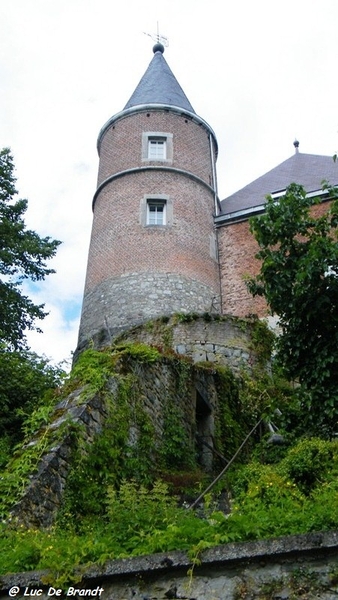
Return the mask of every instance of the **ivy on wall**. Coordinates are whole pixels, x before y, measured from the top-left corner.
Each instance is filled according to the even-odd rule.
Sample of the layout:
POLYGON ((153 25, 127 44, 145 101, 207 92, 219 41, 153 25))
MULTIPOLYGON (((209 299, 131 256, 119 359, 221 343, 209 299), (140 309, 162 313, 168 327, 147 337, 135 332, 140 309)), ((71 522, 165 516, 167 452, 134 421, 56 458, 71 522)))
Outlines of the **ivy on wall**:
MULTIPOLYGON (((208 545, 337 526, 338 521, 336 503, 337 445, 314 443, 309 454, 309 444, 299 445, 294 454, 290 451, 280 468, 252 464, 240 479, 238 470, 233 477, 233 491, 238 498, 230 516, 204 507, 206 519, 178 507, 171 493, 181 471, 180 492, 189 487, 196 493, 199 480, 194 433, 194 395, 197 380, 206 392, 214 386, 215 448, 228 458, 236 451, 249 429, 265 414, 272 410, 276 400, 283 402, 283 392, 269 375, 259 369, 253 378, 243 372, 236 377, 230 369, 210 363, 195 364, 171 352, 165 353, 144 344, 122 343, 104 351, 89 349, 80 356, 64 389, 64 394, 77 393, 80 388, 79 401, 84 403, 97 394, 107 416, 100 432, 91 440, 86 439, 84 427, 74 427, 74 422, 65 420, 58 433, 47 428, 53 423, 53 413, 48 411, 48 424, 41 406, 26 425, 26 432, 34 431, 46 451, 61 436, 72 434, 73 455, 63 503, 54 528, 48 532, 15 529, 15 522, 8 528, 3 524, 0 542, 7 570, 14 559, 19 570, 53 565, 64 569, 65 577, 73 577, 73 567, 77 564, 140 553, 194 547, 195 554, 208 545), (156 377, 156 373, 170 373, 170 385, 167 390, 162 382, 159 388, 162 395, 160 416, 154 419, 145 398, 146 378, 156 377), (326 463, 322 488, 317 490, 318 474, 313 468, 315 463, 319 473, 326 463), (131 501, 136 508, 132 527, 128 516, 131 501), (119 539, 115 539, 117 518, 119 518, 119 539), (71 555, 67 549, 73 545, 75 549, 71 555), (315 522, 309 519, 317 511, 315 522), (159 434, 158 419, 162 423, 159 434), (42 422, 44 428, 36 430, 42 422)), ((37 444, 30 446, 28 437, 24 447, 19 449, 0 480, 1 498, 4 516, 22 493, 30 476, 38 468, 42 447, 37 444)), ((263 330, 259 324, 258 343, 265 347, 263 330)))
MULTIPOLYGON (((235 378, 229 369, 208 363, 193 365, 191 360, 178 356, 170 350, 159 349, 140 343, 121 342, 101 352, 90 347, 80 355, 63 390, 63 397, 81 388, 80 402, 84 403, 96 394, 100 394, 107 410, 107 419, 101 434, 87 445, 77 426, 77 442, 74 446, 74 467, 68 479, 68 496, 72 485, 74 489, 87 489, 87 500, 83 491, 73 495, 74 506, 78 508, 96 504, 98 508, 101 503, 97 489, 105 489, 108 484, 118 486, 123 478, 135 478, 141 482, 150 483, 160 472, 197 469, 197 463, 194 433, 194 410, 187 405, 192 404, 193 383, 196 372, 203 369, 215 376, 218 399, 216 410, 215 445, 218 452, 232 454, 243 437, 242 433, 252 424, 251 406, 245 406, 245 395, 240 390, 239 380, 235 378), (163 359, 167 361, 175 376, 176 388, 162 399, 162 435, 160 439, 155 430, 154 421, 143 403, 137 378, 142 376, 142 366, 163 364, 163 359), (118 394, 109 384, 112 378, 118 382, 118 394), (190 430, 186 424, 190 419, 190 430)), ((0 482, 3 509, 2 514, 19 499, 27 484, 28 478, 37 468, 43 454, 62 437, 73 430, 74 424, 71 420, 64 422, 61 429, 55 431, 51 426, 61 412, 53 413, 53 401, 49 400, 48 406, 40 405, 25 424, 26 438, 22 447, 17 450, 0 482), (31 433, 36 431, 36 442, 30 443, 31 433), (39 424, 44 427, 39 431, 39 424)), ((253 343, 260 349, 264 347, 263 355, 265 360, 268 351, 264 326, 250 321, 253 343)), ((170 325, 162 320, 153 327, 160 328, 168 343, 171 338, 170 325)), ((179 315, 176 320, 186 322, 197 319, 196 315, 179 315)), ((58 395, 54 403, 61 402, 58 395)))

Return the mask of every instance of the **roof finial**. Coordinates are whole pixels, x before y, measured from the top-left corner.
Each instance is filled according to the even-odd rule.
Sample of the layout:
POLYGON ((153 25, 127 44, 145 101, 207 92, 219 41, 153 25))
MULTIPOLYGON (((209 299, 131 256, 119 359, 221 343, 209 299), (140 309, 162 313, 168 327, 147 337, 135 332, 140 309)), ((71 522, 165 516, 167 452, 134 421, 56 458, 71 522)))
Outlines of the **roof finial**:
POLYGON ((159 51, 163 54, 165 47, 169 46, 169 41, 167 37, 160 35, 159 30, 159 24, 157 21, 157 32, 156 34, 152 34, 144 32, 144 33, 150 37, 156 42, 154 46, 153 47, 153 52, 155 53, 159 51))
POLYGON ((295 148, 295 153, 297 154, 299 151, 299 142, 296 138, 293 143, 293 144, 295 148))

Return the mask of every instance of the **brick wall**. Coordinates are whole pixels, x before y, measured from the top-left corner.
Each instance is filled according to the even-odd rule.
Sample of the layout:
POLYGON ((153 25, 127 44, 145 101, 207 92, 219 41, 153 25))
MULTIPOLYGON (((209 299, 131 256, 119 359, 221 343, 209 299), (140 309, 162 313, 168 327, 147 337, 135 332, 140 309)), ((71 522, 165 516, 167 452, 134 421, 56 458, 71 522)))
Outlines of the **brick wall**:
POLYGON ((217 275, 216 263, 210 254, 210 236, 213 236, 213 198, 211 193, 203 186, 183 175, 158 171, 134 173, 114 180, 103 188, 96 201, 87 271, 86 292, 93 289, 100 282, 111 277, 132 272, 156 271, 180 273, 198 280, 210 286, 214 286, 217 275), (165 227, 145 227, 141 222, 142 202, 145 195, 157 195, 167 195, 172 202, 173 212, 172 223, 165 227))
POLYGON ((113 122, 102 138, 99 151, 100 155, 100 161, 98 179, 98 185, 112 175, 124 170, 147 165, 162 165, 164 161, 146 161, 146 164, 142 159, 142 132, 161 132, 173 134, 173 159, 170 163, 170 167, 182 169, 194 174, 210 185, 212 184, 212 174, 208 133, 207 129, 197 122, 193 121, 186 116, 162 110, 146 111, 141 111, 121 118, 113 122))
POLYGON ((107 325, 112 334, 154 317, 181 312, 210 312, 213 306, 219 306, 220 287, 213 219, 214 205, 214 194, 209 184, 212 176, 209 140, 205 127, 176 113, 159 111, 138 113, 116 120, 101 138, 100 154, 99 183, 126 169, 152 166, 150 170, 127 173, 107 182, 99 189, 94 206, 94 216, 79 337, 79 346, 107 325), (164 162, 142 161, 142 132, 159 131, 173 134, 173 160, 169 166, 184 172, 168 171, 164 162), (157 195, 166 197, 169 217, 166 226, 146 226, 144 216, 146 196, 153 197, 157 195))
POLYGON ((247 290, 245 283, 245 276, 258 274, 260 267, 260 262, 254 257, 258 250, 258 245, 249 230, 249 224, 247 220, 242 222, 222 227, 218 231, 219 254, 221 278, 222 302, 222 312, 225 314, 232 314, 238 316, 245 316, 249 314, 256 314, 261 317, 267 315, 267 307, 265 301, 260 297, 253 298, 247 290))
MULTIPOLYGON (((230 314, 243 317, 249 314, 256 314, 260 317, 265 317, 268 313, 268 309, 266 303, 263 298, 258 297, 254 298, 247 290, 245 283, 245 277, 249 275, 254 276, 258 274, 260 270, 260 262, 254 257, 259 249, 258 244, 249 230, 249 221, 244 221, 219 228, 217 233, 218 237, 219 255, 221 279, 222 309, 223 314, 230 314)), ((330 206, 330 202, 324 202, 313 207, 312 212, 313 216, 317 218, 325 213, 330 206)))

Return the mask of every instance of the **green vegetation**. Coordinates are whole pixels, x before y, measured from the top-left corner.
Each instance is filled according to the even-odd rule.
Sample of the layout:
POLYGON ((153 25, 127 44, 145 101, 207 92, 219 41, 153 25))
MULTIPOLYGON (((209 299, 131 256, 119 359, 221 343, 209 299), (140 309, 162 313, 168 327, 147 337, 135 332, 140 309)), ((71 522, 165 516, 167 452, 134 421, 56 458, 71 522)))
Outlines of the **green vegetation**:
POLYGON ((338 241, 338 189, 332 187, 329 191, 332 202, 322 216, 315 216, 313 209, 321 201, 317 198, 309 197, 301 186, 292 183, 277 203, 272 197, 268 198, 264 215, 251 219, 251 228, 260 248, 256 256, 262 262, 259 276, 249 279, 247 286, 253 295, 264 296, 272 313, 277 315, 282 332, 276 343, 277 359, 286 377, 290 380, 296 380, 300 383, 299 400, 308 427, 313 432, 330 436, 336 430, 338 413, 338 241))
POLYGON ((59 242, 48 237, 42 238, 35 232, 27 229, 24 220, 24 215, 27 209, 27 200, 14 200, 17 193, 15 186, 14 165, 13 158, 8 147, 0 151, 0 468, 6 463, 13 450, 14 446, 22 440, 23 434, 22 428, 24 420, 40 402, 44 401, 43 396, 59 384, 62 370, 51 366, 46 359, 28 351, 25 336, 27 329, 37 329, 34 321, 43 319, 46 315, 43 305, 36 305, 22 292, 21 285, 25 279, 34 282, 44 280, 46 276, 55 271, 47 267, 47 261, 55 255, 59 242))
POLYGON ((45 358, 28 351, 7 351, 3 348, 0 352, 0 469, 5 466, 14 449, 23 439, 25 435, 29 436, 32 432, 32 426, 34 430, 43 423, 43 418, 47 421, 54 402, 54 390, 60 386, 65 375, 61 367, 55 367, 45 358), (29 418, 33 411, 38 422, 34 424, 29 418))
POLYGON ((265 374, 260 368, 252 379, 247 373, 236 378, 229 369, 212 364, 196 365, 171 353, 165 355, 143 344, 121 344, 104 351, 89 349, 81 354, 60 395, 46 397, 27 418, 23 427, 26 434, 25 447, 17 449, 0 479, 0 492, 3 519, 24 490, 29 475, 36 469, 40 456, 58 440, 57 435, 73 435, 73 460, 62 505, 54 526, 46 530, 28 529, 11 522, 0 525, 0 574, 36 569, 50 569, 45 583, 58 584, 80 580, 84 568, 93 563, 103 564, 107 559, 180 549, 188 551, 194 564, 204 549, 233 541, 246 541, 282 535, 334 529, 338 527, 338 442, 306 437, 296 441, 301 431, 301 418, 293 408, 294 394, 286 382, 265 374), (219 453, 230 458, 254 424, 263 416, 269 419, 277 405, 284 411, 280 421, 289 427, 288 444, 275 448, 257 434, 212 493, 207 495, 196 513, 187 507, 210 482, 198 466, 196 451, 184 427, 184 409, 193 377, 198 370, 200 380, 207 381, 211 373, 216 384, 219 402, 216 414, 215 446, 219 453), (54 408, 63 396, 80 388, 82 402, 98 394, 104 405, 107 416, 102 432, 92 442, 85 441, 83 429, 66 420, 58 434, 50 428, 55 417, 54 408), (174 393, 166 399, 163 417, 163 434, 159 437, 147 410, 142 389, 145 372, 153 377, 159 364, 176 372, 174 393), (218 500, 225 492, 231 498, 227 515, 219 509, 218 500), (36 443, 27 445, 33 434, 36 443), (289 406, 294 412, 288 416, 289 406))
MULTIPOLYGON (((338 199, 322 218, 311 217, 311 208, 318 201, 307 198, 301 186, 291 185, 278 205, 270 198, 265 215, 252 221, 252 229, 260 246, 261 274, 247 283, 252 293, 266 297, 272 311, 280 316, 283 334, 276 344, 279 373, 267 374, 265 368, 275 340, 264 323, 254 318, 231 320, 240 330, 249 331, 257 359, 252 375, 244 372, 235 377, 229 369, 210 362, 196 364, 172 352, 173 326, 178 323, 191 323, 200 318, 197 314, 178 314, 171 321, 166 317, 146 325, 146 331, 158 334, 162 346, 156 348, 139 343, 120 343, 102 352, 90 348, 81 354, 66 382, 62 385, 63 371, 25 349, 25 330, 44 317, 43 306, 37 306, 19 292, 22 279, 40 280, 53 271, 44 262, 54 255, 59 243, 26 230, 22 217, 28 204, 24 199, 13 203, 15 193, 12 158, 8 150, 0 151, 0 274, 7 276, 0 284, 0 468, 4 468, 0 481, 0 574, 48 568, 46 583, 60 584, 79 581, 86 566, 116 558, 181 549, 188 551, 195 565, 204 549, 220 544, 338 528, 338 442, 326 439, 335 431, 338 401, 338 315, 337 308, 338 276, 338 199), (199 467, 193 427, 189 431, 186 421, 195 417, 186 413, 196 373, 207 389, 211 374, 219 397, 215 413, 214 443, 222 468, 224 456, 229 460, 256 423, 271 420, 277 407, 283 411, 278 423, 286 444, 273 448, 263 430, 257 429, 239 458, 195 512, 187 507, 208 486, 208 477, 199 467), (54 526, 44 530, 25 528, 9 518, 10 510, 21 497, 42 456, 66 436, 71 441, 73 454, 63 501, 54 526), (56 406, 71 392, 77 392, 79 404, 98 396, 106 415, 104 427, 92 441, 86 438, 85 429, 66 417, 59 428, 52 427, 66 410, 56 406), (158 364, 176 375, 161 400, 153 392, 151 399, 145 395, 146 376, 155 379, 158 364), (151 418, 148 403, 164 405, 158 423, 151 418), (226 493, 229 498, 229 513, 219 511, 219 498, 226 493), (300 381, 294 390, 281 375, 300 381)), ((202 317, 206 323, 224 318, 206 313, 202 317)), ((294 585, 312 585, 303 574, 297 583, 295 574, 294 585)))
MULTIPOLYGON (((119 388, 116 402, 112 403, 112 396, 109 392, 108 380, 114 373, 114 366, 123 353, 126 359, 133 355, 139 360, 153 361, 158 352, 143 345, 135 345, 132 349, 128 346, 123 349, 117 348, 115 352, 99 352, 93 349, 89 349, 81 355, 64 386, 62 391, 52 394, 51 385, 56 382, 56 375, 60 373, 32 358, 27 367, 27 377, 21 383, 40 385, 40 391, 44 391, 43 384, 48 391, 37 401, 33 391, 27 388, 26 415, 20 407, 16 410, 23 422, 17 434, 19 443, 14 448, 9 444, 12 440, 7 437, 8 445, 3 444, 2 453, 3 466, 7 465, 0 479, 0 515, 4 518, 9 510, 20 497, 27 485, 29 475, 34 473, 43 454, 63 436, 73 434, 75 426, 78 442, 74 444, 74 469, 69 478, 69 491, 73 483, 74 488, 88 489, 88 497, 94 499, 97 495, 94 488, 96 483, 101 487, 114 473, 120 473, 120 479, 124 476, 132 476, 135 471, 141 473, 150 467, 146 457, 151 447, 149 418, 133 393, 133 380, 131 375, 119 376, 119 388), (80 401, 84 402, 98 393, 104 393, 108 415, 104 431, 93 443, 85 446, 78 426, 66 419, 61 428, 54 429, 53 420, 62 416, 64 409, 55 412, 55 405, 75 389, 81 389, 80 401), (139 430, 139 443, 136 449, 140 454, 138 462, 135 456, 136 448, 127 447, 131 420, 139 430), (86 471, 95 473, 92 486, 88 486, 86 471), (125 467, 121 466, 125 457, 125 467), (34 401, 38 405, 33 409, 34 401)), ((5 352, 6 360, 14 354, 5 352)), ((83 497, 84 513, 87 506, 83 497)), ((8 418, 4 423, 4 427, 8 426, 8 418)), ((12 417, 14 424, 19 422, 12 417)), ((9 399, 13 405, 15 400, 9 399)))
POLYGON ((148 486, 129 480, 122 481, 118 489, 112 484, 108 486, 104 516, 85 520, 81 514, 75 519, 65 515, 55 527, 45 531, 9 528, 2 526, 2 535, 0 539, 1 573, 38 569, 52 569, 47 582, 62 584, 67 580, 81 579, 81 569, 95 562, 102 564, 108 559, 180 549, 188 550, 193 559, 208 547, 233 541, 244 541, 267 538, 282 535, 334 529, 338 527, 338 443, 312 439, 310 443, 313 453, 317 448, 319 456, 328 456, 322 466, 320 477, 312 481, 310 489, 307 484, 309 471, 307 441, 303 440, 288 452, 284 460, 273 466, 254 462, 243 466, 230 476, 237 483, 232 485, 233 497, 231 515, 214 509, 215 504, 208 499, 204 507, 204 518, 199 517, 191 511, 178 505, 177 499, 170 494, 167 486, 159 480, 148 486))
POLYGON ((23 280, 40 281, 55 270, 46 267, 46 261, 54 256, 60 242, 49 237, 41 238, 35 231, 27 230, 23 217, 27 209, 28 201, 21 199, 14 202, 14 198, 18 192, 15 188, 14 163, 9 148, 0 150, 0 275, 3 276, 0 281, 0 342, 8 349, 16 350, 25 346, 25 330, 36 328, 34 323, 36 319, 42 319, 46 316, 43 305, 37 305, 21 292, 20 285, 23 280))
POLYGON ((181 471, 187 472, 192 471, 196 468, 196 454, 195 449, 191 441, 186 434, 184 423, 184 413, 180 407, 169 401, 164 408, 163 431, 161 445, 159 449, 159 464, 164 472, 172 471, 178 464, 181 471))

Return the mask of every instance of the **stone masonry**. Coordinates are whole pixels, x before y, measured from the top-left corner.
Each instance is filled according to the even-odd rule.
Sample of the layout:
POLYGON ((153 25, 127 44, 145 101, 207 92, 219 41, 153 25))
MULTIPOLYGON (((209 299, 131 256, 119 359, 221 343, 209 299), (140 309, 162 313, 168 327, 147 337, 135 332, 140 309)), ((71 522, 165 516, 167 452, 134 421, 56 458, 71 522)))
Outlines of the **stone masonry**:
POLYGON ((117 341, 139 341, 147 344, 171 349, 197 363, 204 361, 230 367, 234 373, 238 373, 243 369, 249 372, 257 362, 257 356, 250 337, 250 322, 232 317, 222 317, 207 315, 208 319, 195 314, 185 321, 185 315, 181 321, 176 315, 164 323, 162 319, 148 323, 144 326, 136 327, 120 336, 117 341))
POLYGON ((147 272, 143 273, 132 273, 105 280, 101 285, 86 296, 82 311, 82 325, 80 333, 78 350, 91 340, 99 346, 109 343, 122 332, 130 329, 130 325, 140 325, 156 317, 167 316, 180 312, 184 313, 197 312, 218 312, 218 298, 208 286, 178 274, 169 273, 163 274, 156 272, 147 272))

